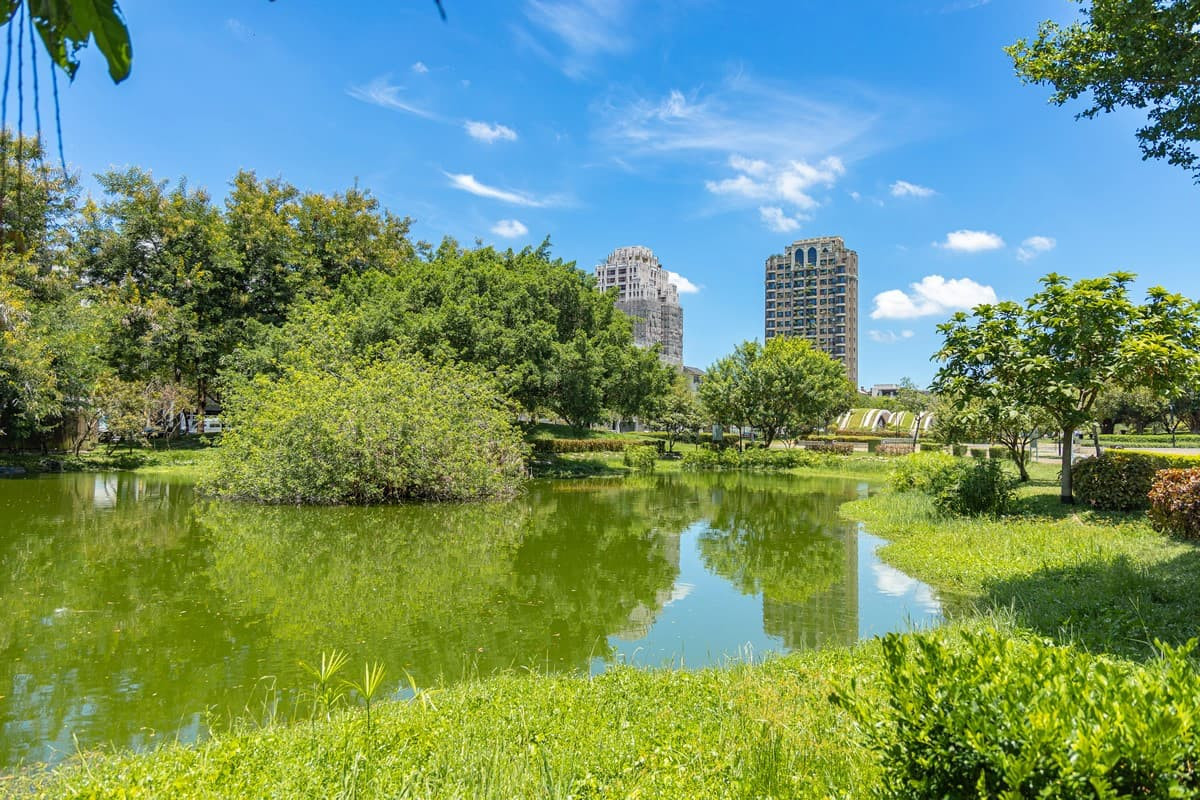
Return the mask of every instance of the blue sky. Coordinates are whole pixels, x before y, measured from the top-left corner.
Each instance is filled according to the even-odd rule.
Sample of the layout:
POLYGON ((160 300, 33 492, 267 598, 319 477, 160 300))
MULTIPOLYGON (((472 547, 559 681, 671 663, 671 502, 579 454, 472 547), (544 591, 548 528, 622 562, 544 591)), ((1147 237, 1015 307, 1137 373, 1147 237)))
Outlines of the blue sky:
POLYGON ((435 242, 446 236, 519 248, 551 237, 554 253, 589 270, 619 245, 646 244, 682 279, 686 362, 703 368, 743 339, 763 337, 763 260, 796 238, 840 234, 860 256, 860 383, 929 380, 937 326, 955 309, 984 300, 1025 298, 1049 270, 1078 278, 1126 268, 1140 274, 1139 293, 1153 283, 1196 297, 1200 292, 1200 190, 1185 171, 1141 159, 1133 134, 1140 118, 1129 112, 1077 123, 1071 110, 1050 106, 1046 88, 1022 86, 1001 48, 1048 18, 1071 19, 1077 6, 1064 0, 863 0, 848 3, 591 0, 445 1, 449 21, 441 22, 432 1, 334 3, 318 0, 210 0, 204 3, 121 0, 135 42, 133 75, 112 87, 97 53, 88 52, 75 84, 61 91, 66 159, 85 175, 133 164, 222 194, 238 168, 284 178, 303 188, 333 192, 359 181, 395 212, 415 218, 414 236, 435 242))

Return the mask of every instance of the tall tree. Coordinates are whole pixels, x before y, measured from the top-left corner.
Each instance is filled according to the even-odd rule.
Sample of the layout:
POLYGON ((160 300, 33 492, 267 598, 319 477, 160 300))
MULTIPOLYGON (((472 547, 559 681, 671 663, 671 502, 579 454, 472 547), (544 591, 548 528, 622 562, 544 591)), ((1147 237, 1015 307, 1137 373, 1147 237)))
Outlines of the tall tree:
POLYGON ((1083 6, 1082 21, 1063 27, 1050 20, 1042 23, 1034 40, 1021 39, 1006 49, 1012 58, 1018 75, 1028 83, 1049 84, 1056 90, 1051 99, 1058 106, 1085 95, 1091 95, 1090 105, 1076 116, 1087 119, 1122 108, 1146 109, 1150 121, 1136 133, 1144 158, 1166 159, 1169 163, 1190 170, 1200 183, 1200 74, 1200 0, 1090 0, 1074 0, 1083 6))
POLYGON ((696 393, 692 388, 688 379, 682 373, 677 373, 674 377, 670 390, 663 399, 654 417, 654 423, 667 433, 667 451, 672 452, 676 442, 683 434, 694 432, 699 429, 702 423, 702 409, 696 393))
POLYGON ((1072 503, 1072 443, 1074 432, 1090 421, 1099 392, 1114 384, 1146 385, 1161 393, 1173 384, 1191 384, 1200 367, 1200 309, 1195 302, 1157 287, 1150 289, 1146 303, 1138 305, 1129 298, 1128 286, 1135 276, 1118 271, 1104 277, 1071 282, 1066 277, 1052 273, 1041 280, 1043 287, 1022 305, 1010 302, 977 306, 970 316, 961 311, 938 329, 945 339, 935 358, 942 363, 934 383, 936 392, 964 397, 987 396, 1001 390, 1017 404, 1044 411, 1062 432, 1061 500, 1072 503))

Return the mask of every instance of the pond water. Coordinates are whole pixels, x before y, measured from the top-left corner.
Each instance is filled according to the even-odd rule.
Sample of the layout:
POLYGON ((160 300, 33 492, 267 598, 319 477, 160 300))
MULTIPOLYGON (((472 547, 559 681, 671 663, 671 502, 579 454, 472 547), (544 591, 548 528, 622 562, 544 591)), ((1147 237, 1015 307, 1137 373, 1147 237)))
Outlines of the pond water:
POLYGON ((508 503, 370 508, 273 508, 198 499, 189 483, 121 473, 48 476, 0 481, 0 768, 61 760, 81 746, 147 747, 169 739, 194 740, 215 720, 261 712, 273 686, 283 696, 309 684, 300 665, 335 647, 349 652, 357 675, 365 658, 385 663, 392 692, 411 679, 421 687, 516 666, 555 671, 598 671, 615 662, 688 668, 832 644, 937 622, 941 608, 928 588, 876 559, 877 539, 837 516, 840 503, 869 493, 869 485, 858 480, 742 475, 684 475, 531 483, 524 495, 508 503))

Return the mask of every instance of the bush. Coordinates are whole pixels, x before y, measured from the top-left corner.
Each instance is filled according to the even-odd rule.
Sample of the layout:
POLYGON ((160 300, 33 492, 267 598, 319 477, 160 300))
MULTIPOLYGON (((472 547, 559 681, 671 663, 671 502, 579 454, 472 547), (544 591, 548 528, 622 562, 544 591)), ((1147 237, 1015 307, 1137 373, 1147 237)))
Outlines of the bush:
POLYGON ((943 444, 922 442, 920 445, 920 452, 946 452, 948 445, 943 444))
POLYGON ((1200 691, 1200 676, 1189 659, 1191 647, 1165 651, 1161 660, 1141 666, 1035 640, 1016 639, 990 631, 950 638, 944 634, 888 635, 882 641, 885 666, 879 687, 885 696, 837 694, 834 699, 850 707, 882 769, 882 796, 890 798, 1078 797, 1195 797, 1200 791, 1200 717, 1190 712, 1200 691))
POLYGON ((1200 539, 1200 468, 1195 467, 1187 469, 1167 469, 1158 471, 1149 492, 1150 512, 1151 520, 1157 529, 1188 539, 1200 539))
POLYGON ((987 447, 971 447, 969 450, 969 454, 972 459, 978 460, 987 459, 989 451, 987 447))
POLYGON ((957 457, 964 457, 967 453, 967 449, 966 445, 958 444, 952 444, 952 454, 957 457))
POLYGON ((898 492, 915 491, 935 496, 948 486, 954 485, 958 479, 958 473, 962 468, 962 463, 951 455, 938 452, 920 452, 908 455, 896 462, 889 476, 890 486, 898 492))
POLYGON ((665 449, 665 442, 657 439, 636 440, 614 437, 584 439, 535 439, 532 444, 534 451, 538 453, 576 453, 599 452, 622 452, 631 447, 651 447, 660 452, 665 449))
POLYGON ((988 448, 988 457, 992 459, 1011 460, 1011 454, 1007 447, 1001 446, 992 446, 988 448))
POLYGON ((803 449, 809 452, 826 453, 841 455, 848 455, 854 453, 854 445, 849 442, 804 442, 803 449))
POLYGON ((982 460, 970 465, 961 464, 953 484, 943 485, 935 495, 935 505, 944 512, 972 516, 987 514, 999 515, 1008 512, 1015 501, 1014 480, 1002 469, 1001 462, 994 460, 982 460))
POLYGON ((655 464, 659 454, 657 448, 652 446, 635 446, 627 448, 624 452, 623 463, 634 470, 644 472, 655 472, 655 464))
POLYGON ((223 414, 230 423, 217 450, 214 474, 204 487, 223 495, 271 503, 307 504, 374 503, 415 499, 460 500, 509 496, 516 492, 525 473, 526 447, 501 396, 489 382, 452 367, 431 365, 415 358, 345 366, 337 375, 315 368, 296 369, 275 380, 261 378, 228 395, 223 414))
POLYGON ((697 449, 684 454, 681 464, 684 469, 697 471, 730 469, 769 470, 828 465, 838 460, 828 454, 798 449, 789 449, 781 450, 754 448, 740 453, 733 449, 716 450, 704 449, 697 449))
POLYGON ((1124 511, 1144 510, 1150 507, 1149 494, 1156 472, 1162 469, 1200 467, 1200 457, 1127 451, 1111 452, 1083 459, 1075 464, 1073 471, 1074 494, 1079 501, 1101 510, 1124 511))
MULTIPOLYGON (((876 453, 882 456, 886 456, 909 455, 915 453, 913 444, 881 444, 877 446, 876 453)), ((925 451, 924 446, 921 451, 925 451)))

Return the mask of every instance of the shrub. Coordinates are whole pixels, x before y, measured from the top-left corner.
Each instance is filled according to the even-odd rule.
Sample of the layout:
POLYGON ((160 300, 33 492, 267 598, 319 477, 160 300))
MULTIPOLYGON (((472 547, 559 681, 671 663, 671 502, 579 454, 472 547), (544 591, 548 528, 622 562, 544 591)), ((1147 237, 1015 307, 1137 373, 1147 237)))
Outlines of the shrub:
POLYGON ((964 457, 967 453, 967 449, 966 445, 958 444, 952 444, 952 454, 957 457, 964 457))
POLYGON ((1200 691, 1200 674, 1189 659, 1191 648, 1166 649, 1160 660, 1144 665, 1100 657, 1037 640, 1018 639, 990 631, 953 637, 937 634, 883 637, 884 669, 878 685, 884 696, 840 693, 834 698, 851 709, 870 748, 877 754, 882 772, 882 796, 890 798, 1077 797, 1195 797, 1200 790, 1200 716, 1190 712, 1200 691))
POLYGON ((805 450, 811 452, 836 454, 839 455, 848 455, 853 453, 854 449, 854 445, 849 442, 806 442, 803 446, 805 450))
POLYGON ((563 439, 559 438, 545 439, 537 439, 533 441, 533 448, 536 453, 575 453, 598 452, 624 452, 627 448, 643 446, 652 447, 661 452, 665 447, 665 442, 657 439, 634 440, 614 437, 604 437, 585 439, 563 439))
POLYGON ((922 442, 920 445, 920 452, 946 452, 948 446, 944 444, 922 442))
POLYGON ((828 454, 798 449, 789 449, 781 450, 754 448, 740 453, 733 449, 716 450, 700 449, 689 451, 683 455, 681 465, 685 470, 704 470, 741 469, 754 470, 789 469, 800 467, 819 466, 829 464, 837 459, 828 454))
POLYGON ((1182 537, 1192 539, 1200 538, 1200 466, 1187 469, 1167 469, 1158 471, 1149 492, 1150 512, 1151 520, 1157 529, 1182 537))
POLYGON ((650 472, 655 472, 655 464, 659 454, 657 448, 652 446, 635 446, 627 448, 624 452, 623 463, 635 471, 650 472))
MULTIPOLYGON (((908 455, 915 452, 913 444, 879 444, 875 452, 879 455, 886 456, 908 455)), ((921 451, 925 451, 924 446, 921 451)))
POLYGON ((274 381, 261 378, 229 394, 223 413, 229 423, 217 452, 214 475, 204 486, 215 493, 271 503, 316 504, 392 502, 413 499, 459 500, 509 496, 516 492, 524 475, 526 450, 510 410, 490 382, 452 367, 431 365, 414 358, 344 366, 336 375, 317 368, 294 369, 274 381))
POLYGON ((988 457, 992 459, 1006 459, 1011 460, 1011 454, 1007 447, 1001 446, 992 446, 988 448, 988 457))
POLYGON ((1111 452, 1083 459, 1076 463, 1073 470, 1074 492, 1079 501, 1103 510, 1124 511, 1144 510, 1150 507, 1149 494, 1157 470, 1200 466, 1200 457, 1127 451, 1111 452))
POLYGON ((943 512, 973 516, 984 514, 1003 514, 1010 510, 1015 499, 1014 480, 1002 469, 1001 462, 994 460, 982 460, 970 465, 961 465, 955 476, 955 482, 943 486, 935 493, 935 505, 943 512))
POLYGON ((984 447, 971 447, 969 450, 969 454, 972 459, 979 460, 986 459, 988 456, 988 448, 984 447))
POLYGON ((898 460, 893 467, 889 476, 890 485, 897 492, 916 491, 932 495, 938 494, 943 488, 956 483, 958 472, 963 466, 959 460, 948 454, 935 452, 918 452, 898 460))

